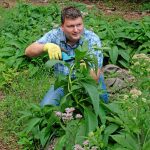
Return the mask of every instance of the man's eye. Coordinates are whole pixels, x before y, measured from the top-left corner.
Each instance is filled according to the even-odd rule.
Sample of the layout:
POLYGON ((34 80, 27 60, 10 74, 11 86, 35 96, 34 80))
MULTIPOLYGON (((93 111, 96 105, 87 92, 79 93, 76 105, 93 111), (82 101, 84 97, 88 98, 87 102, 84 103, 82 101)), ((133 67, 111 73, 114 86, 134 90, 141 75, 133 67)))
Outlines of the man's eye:
POLYGON ((67 27, 69 28, 80 27, 82 25, 80 24, 76 24, 78 25, 73 25, 67 27))
POLYGON ((81 26, 81 24, 78 24, 77 27, 81 26))
POLYGON ((75 26, 68 26, 68 28, 73 28, 75 26))

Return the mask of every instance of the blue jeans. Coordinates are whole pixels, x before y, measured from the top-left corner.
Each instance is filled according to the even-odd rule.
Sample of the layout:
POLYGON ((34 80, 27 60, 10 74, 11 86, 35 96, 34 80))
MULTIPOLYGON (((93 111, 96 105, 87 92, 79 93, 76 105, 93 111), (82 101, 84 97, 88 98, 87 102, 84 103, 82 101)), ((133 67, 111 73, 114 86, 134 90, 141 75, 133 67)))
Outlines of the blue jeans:
MULTIPOLYGON (((64 96, 64 92, 63 88, 60 88, 62 87, 56 89, 55 91, 54 89, 54 85, 52 85, 48 92, 47 92, 45 96, 41 102, 40 104, 41 106, 48 105, 52 105, 56 106, 59 105, 59 102, 61 98, 62 97, 64 96)), ((106 86, 104 81, 104 77, 102 74, 99 79, 99 82, 98 82, 100 85, 101 90, 103 90, 103 92, 100 96, 101 99, 106 103, 108 103, 108 94, 106 88, 106 86)))

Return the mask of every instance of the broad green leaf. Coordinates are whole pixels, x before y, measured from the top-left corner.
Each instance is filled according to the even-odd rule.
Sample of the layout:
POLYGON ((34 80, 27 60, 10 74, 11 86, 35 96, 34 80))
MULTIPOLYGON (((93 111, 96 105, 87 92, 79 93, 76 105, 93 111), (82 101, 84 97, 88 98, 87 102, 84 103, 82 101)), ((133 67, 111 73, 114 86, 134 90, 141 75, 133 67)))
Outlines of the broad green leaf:
POLYGON ((21 114, 23 115, 16 121, 19 122, 21 121, 25 118, 32 117, 33 116, 32 112, 28 111, 19 111, 20 115, 21 114))
POLYGON ((86 121, 87 122, 88 132, 90 132, 94 130, 95 130, 98 125, 98 120, 96 115, 88 108, 84 108, 84 112, 86 121))
POLYGON ((115 124, 110 124, 110 125, 106 127, 104 133, 105 135, 109 135, 113 133, 117 130, 119 126, 115 124))
POLYGON ((136 140, 135 141, 135 137, 134 139, 131 135, 127 134, 123 134, 125 133, 121 134, 111 135, 111 136, 117 143, 121 145, 125 148, 128 148, 130 150, 138 150, 139 148, 139 146, 136 140))
POLYGON ((87 52, 88 49, 84 49, 84 46, 82 50, 82 47, 79 47, 81 50, 78 49, 75 50, 75 53, 76 55, 75 55, 75 58, 76 60, 80 60, 83 59, 87 52), (83 49, 84 49, 84 50, 83 49))
POLYGON ((99 100, 100 102, 99 97, 98 89, 94 86, 90 84, 83 82, 82 81, 82 85, 83 85, 85 89, 88 93, 92 101, 92 102, 96 116, 99 114, 99 100))
POLYGON ((117 116, 111 117, 107 116, 106 119, 110 122, 115 123, 121 126, 122 124, 123 126, 123 121, 118 117, 117 116))
POLYGON ((130 59, 130 57, 127 51, 125 50, 119 50, 119 53, 128 63, 130 59))
POLYGON ((45 146, 50 136, 50 132, 49 135, 46 135, 45 132, 47 128, 46 126, 45 128, 43 128, 40 132, 40 140, 43 148, 45 146))
POLYGON ((124 148, 120 145, 114 144, 116 145, 112 148, 110 149, 113 150, 130 150, 128 148, 124 148))
POLYGON ((8 40, 10 41, 6 44, 16 47, 15 48, 21 49, 22 45, 23 44, 16 40, 8 40))
POLYGON ((32 77, 38 72, 39 68, 37 65, 36 67, 33 65, 29 65, 29 77, 32 77))
POLYGON ((150 48, 150 41, 142 43, 142 45, 138 47, 137 51, 135 52, 138 53, 139 53, 144 50, 148 48, 149 50, 150 48))
POLYGON ((123 60, 120 60, 118 61, 123 67, 128 68, 129 68, 129 62, 127 62, 123 60))
POLYGON ((106 113, 102 105, 101 104, 100 102, 99 109, 99 114, 98 114, 100 118, 102 124, 105 124, 106 122, 106 113))
MULTIPOLYGON (((122 42, 118 41, 117 44, 117 45, 122 47, 122 48, 126 49, 126 46, 124 42, 122 42)), ((120 51, 120 50, 119 49, 119 51, 120 51)))
POLYGON ((55 64, 59 63, 64 65, 66 63, 64 61, 58 60, 48 60, 45 64, 46 67, 49 68, 53 67, 55 64))
POLYGON ((81 120, 83 121, 81 122, 79 127, 77 131, 75 142, 77 144, 82 144, 85 139, 85 136, 87 136, 87 130, 85 122, 85 120, 81 120))
POLYGON ((0 53, 0 57, 9 57, 14 55, 9 52, 2 52, 4 53, 0 53))
POLYGON ((40 107, 40 105, 32 103, 30 104, 30 108, 32 108, 32 110, 36 111, 40 111, 39 112, 43 109, 40 107))
POLYGON ((121 114, 122 114, 123 111, 122 110, 119 104, 114 102, 106 104, 103 104, 105 107, 106 108, 110 111, 114 113, 121 114))
POLYGON ((14 37, 15 36, 11 33, 7 32, 3 34, 7 37, 9 37, 9 39, 13 39, 14 37))
POLYGON ((65 145, 66 139, 66 135, 65 135, 61 137, 60 137, 56 143, 54 149, 55 150, 62 150, 64 146, 67 146, 65 145))
POLYGON ((28 126, 23 130, 27 133, 29 133, 32 129, 34 126, 37 126, 35 125, 41 121, 41 118, 33 118, 31 119, 30 119, 26 125, 28 126))
POLYGON ((143 146, 142 150, 149 150, 150 148, 150 139, 144 143, 143 146))
POLYGON ((22 63, 24 60, 24 58, 17 58, 16 61, 15 65, 14 63, 13 66, 16 70, 17 68, 18 70, 18 68, 22 63))
POLYGON ((149 31, 144 34, 150 38, 150 32, 149 31))
POLYGON ((79 85, 74 85, 71 87, 71 91, 77 90, 81 88, 82 87, 78 84, 79 85))
POLYGON ((116 62, 118 58, 118 52, 119 54, 118 47, 117 46, 113 46, 111 50, 109 50, 109 53, 110 59, 114 65, 115 63, 116 65, 116 62))
POLYGON ((108 139, 110 135, 116 131, 119 127, 119 126, 115 124, 111 124, 105 128, 104 133, 104 141, 107 146, 108 143, 108 139))
POLYGON ((14 56, 10 57, 6 60, 6 65, 10 67, 14 66, 13 65, 16 61, 16 57, 14 56))

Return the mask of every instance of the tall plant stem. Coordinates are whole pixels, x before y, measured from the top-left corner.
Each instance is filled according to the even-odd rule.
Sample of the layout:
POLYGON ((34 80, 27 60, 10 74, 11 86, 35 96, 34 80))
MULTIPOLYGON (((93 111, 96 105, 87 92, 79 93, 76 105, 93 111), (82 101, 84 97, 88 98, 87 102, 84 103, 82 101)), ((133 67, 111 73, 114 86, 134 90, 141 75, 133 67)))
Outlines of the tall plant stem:
POLYGON ((71 78, 73 70, 75 64, 73 64, 70 69, 68 82, 68 90, 71 94, 71 92, 72 83, 71 78))

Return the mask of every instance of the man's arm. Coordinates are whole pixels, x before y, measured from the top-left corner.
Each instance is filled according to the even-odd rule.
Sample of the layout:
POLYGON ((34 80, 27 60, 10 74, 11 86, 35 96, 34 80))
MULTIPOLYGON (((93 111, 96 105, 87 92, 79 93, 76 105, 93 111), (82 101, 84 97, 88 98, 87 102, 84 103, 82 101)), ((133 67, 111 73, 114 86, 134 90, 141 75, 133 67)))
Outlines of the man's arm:
POLYGON ((34 57, 38 56, 43 53, 43 50, 44 44, 40 44, 36 42, 33 43, 26 48, 25 51, 25 55, 29 57, 34 57))
POLYGON ((102 73, 102 69, 98 68, 97 73, 92 69, 90 70, 90 74, 92 78, 96 81, 97 84, 98 82, 98 81, 100 77, 100 76, 102 73))
POLYGON ((98 81, 100 77, 100 76, 102 73, 103 56, 103 55, 101 51, 95 51, 93 47, 95 47, 95 46, 99 48, 101 48, 102 45, 101 44, 100 38, 93 32, 89 31, 87 31, 87 38, 89 42, 89 51, 95 55, 97 59, 98 63, 98 69, 96 72, 95 70, 91 68, 90 73, 91 77, 98 83, 98 81))

